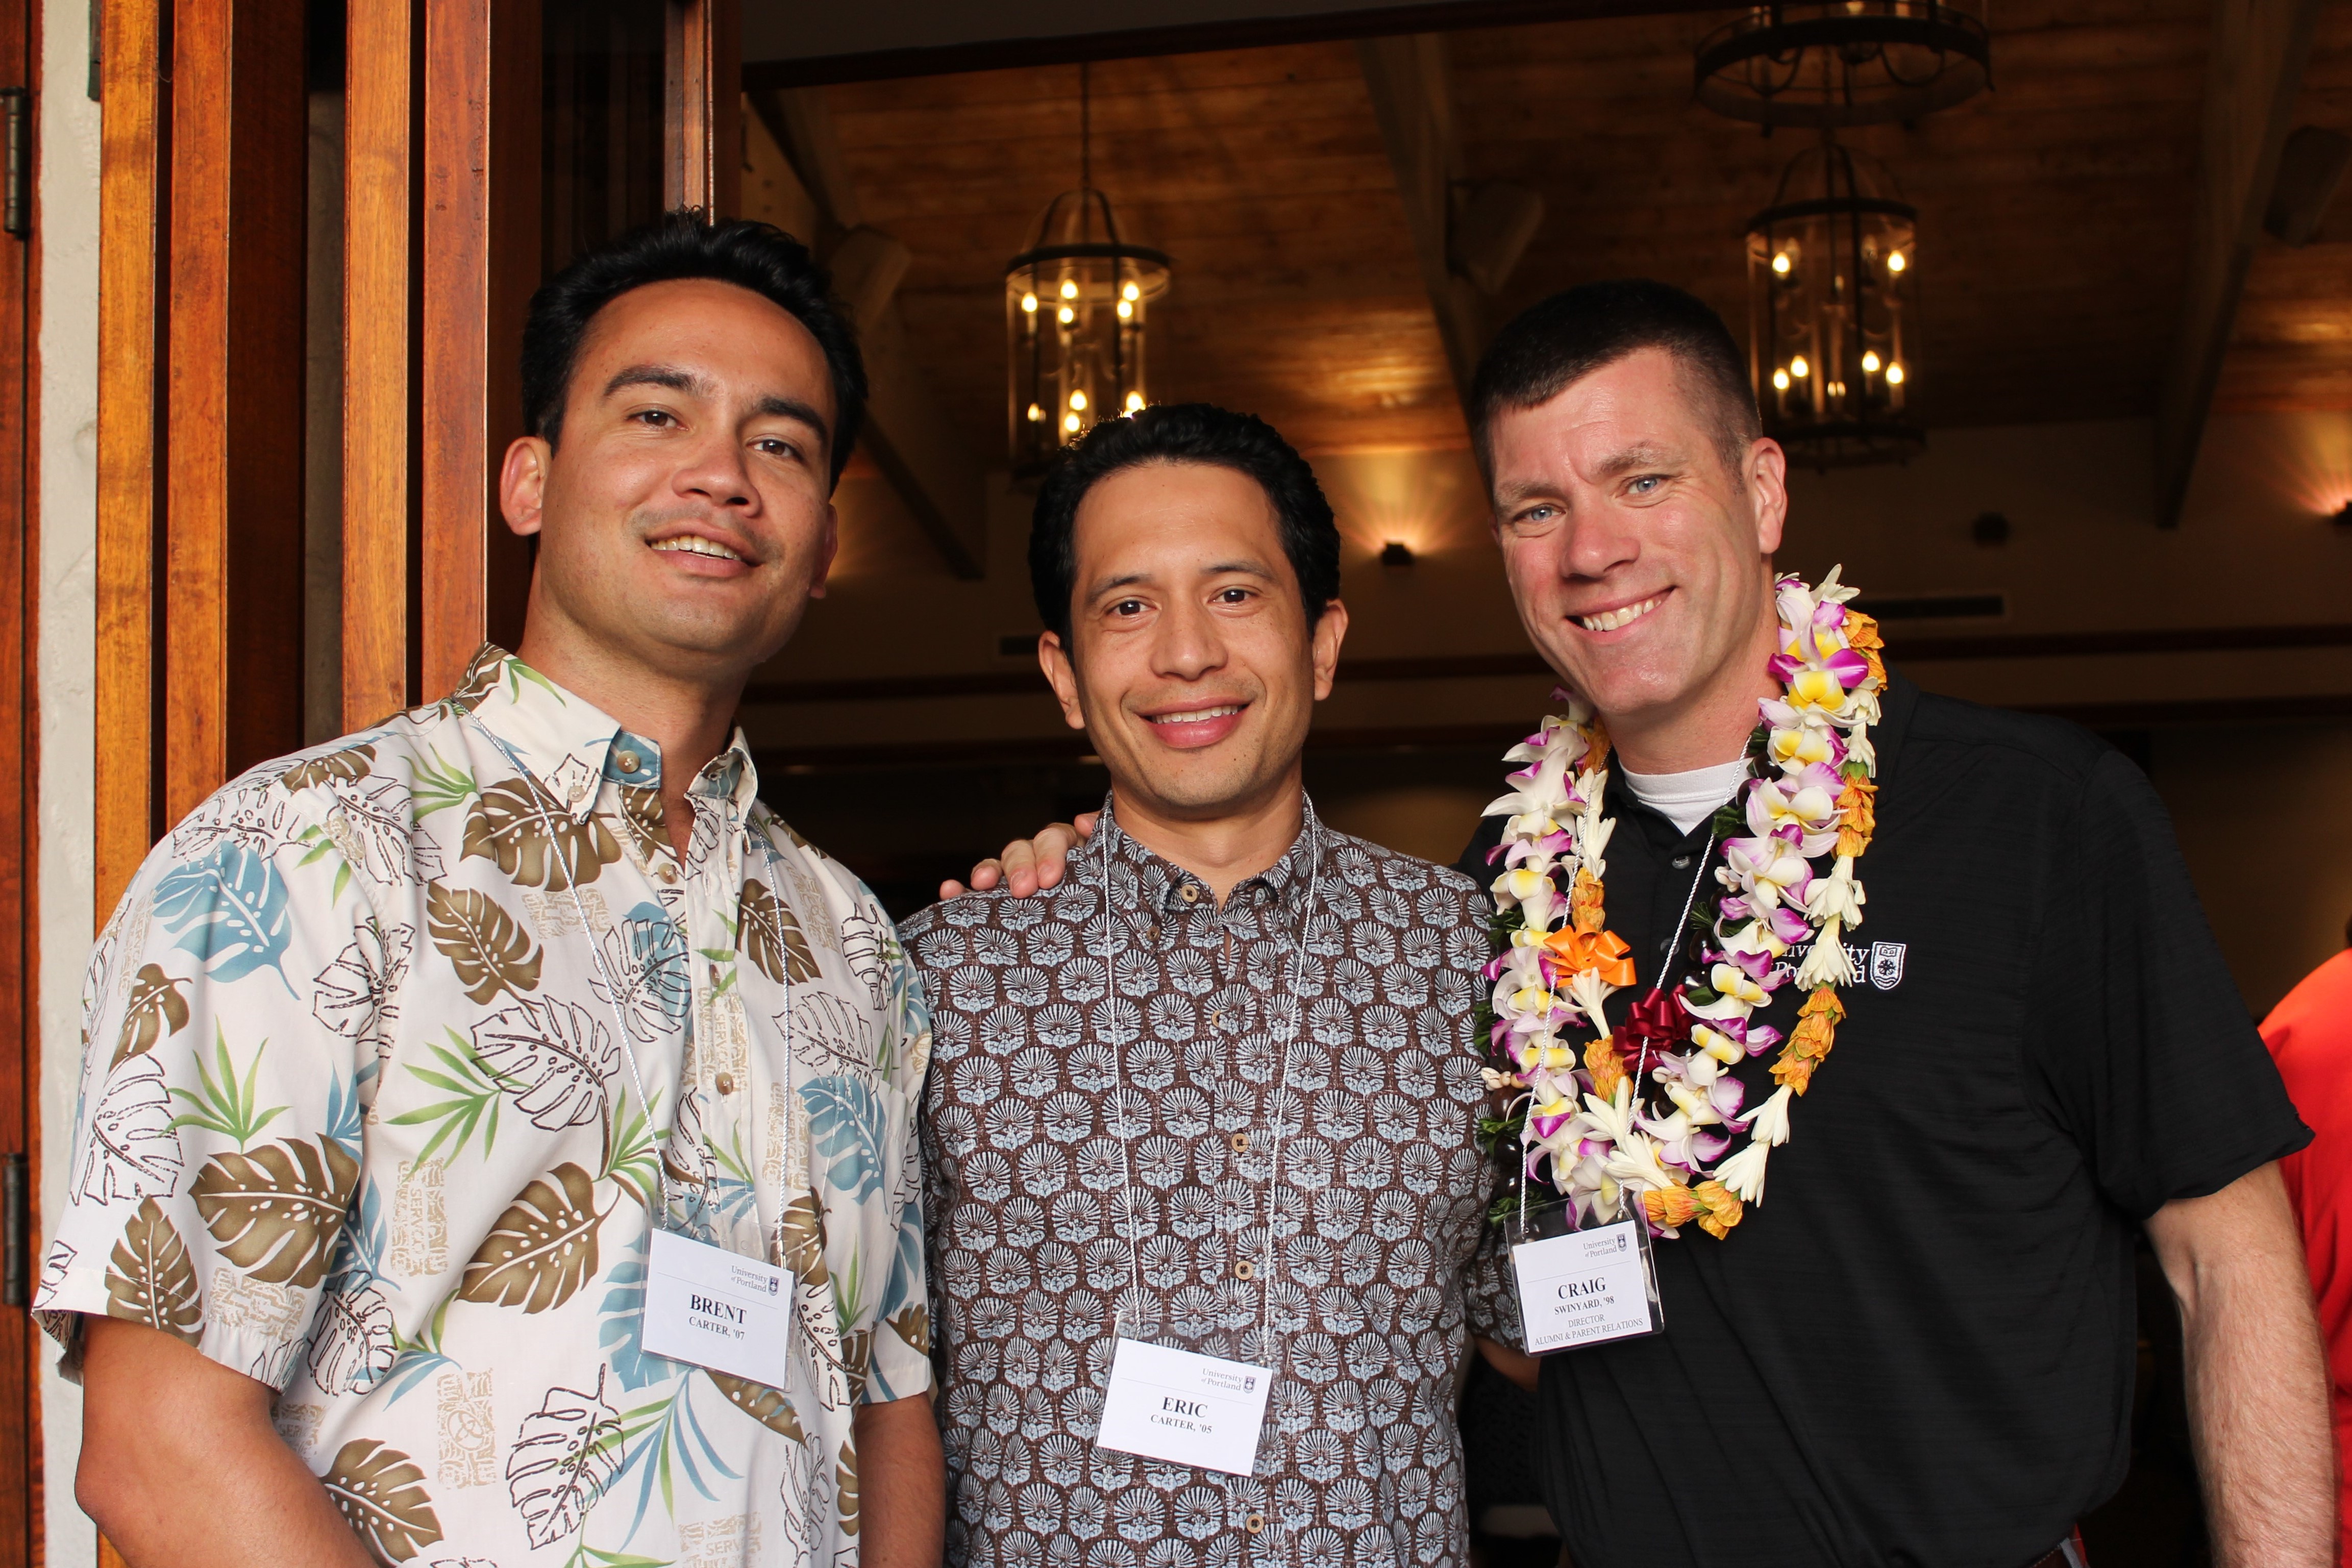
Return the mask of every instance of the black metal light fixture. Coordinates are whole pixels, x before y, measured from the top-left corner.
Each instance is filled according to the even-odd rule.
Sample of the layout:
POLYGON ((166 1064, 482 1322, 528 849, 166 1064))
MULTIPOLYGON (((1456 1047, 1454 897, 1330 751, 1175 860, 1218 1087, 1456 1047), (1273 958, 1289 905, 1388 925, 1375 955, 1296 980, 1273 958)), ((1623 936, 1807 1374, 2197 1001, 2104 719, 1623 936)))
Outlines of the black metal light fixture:
POLYGON ((1890 175, 1825 135, 1821 145, 1800 154, 1785 170, 1772 204, 1751 219, 1748 231, 1751 378, 1767 430, 1797 461, 1820 468, 1904 460, 1925 446, 1924 432, 1909 416, 1918 271, 1916 209, 1899 199, 1890 175))
POLYGON ((1700 44, 1696 59, 1696 93, 1701 104, 1729 118, 1765 125, 1827 129, 1912 120, 1960 102, 1990 86, 1990 34, 1979 16, 1932 0, 1776 0, 1716 29, 1700 44))
POLYGON ((1008 443, 1014 476, 1034 477, 1049 466, 1062 447, 1103 418, 1136 412, 1150 402, 1147 382, 1147 317, 1150 305, 1168 292, 1171 268, 1168 256, 1123 237, 1110 199, 1091 184, 1090 81, 1081 64, 1080 186, 1054 197, 1033 227, 1027 247, 1005 267, 1005 297, 1008 350, 1008 443))

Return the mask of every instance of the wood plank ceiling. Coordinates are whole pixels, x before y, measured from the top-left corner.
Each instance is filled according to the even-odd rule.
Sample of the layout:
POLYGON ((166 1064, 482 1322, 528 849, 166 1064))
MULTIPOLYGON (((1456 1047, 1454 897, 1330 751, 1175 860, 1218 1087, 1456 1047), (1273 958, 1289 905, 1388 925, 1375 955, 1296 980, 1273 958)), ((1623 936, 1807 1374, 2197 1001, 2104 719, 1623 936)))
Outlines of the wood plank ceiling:
MULTIPOLYGON (((2212 0, 2006 0, 1993 11, 1995 91, 1912 125, 1867 128, 1846 139, 1885 162, 1920 214, 1925 344, 1917 358, 1916 406, 1931 428, 2148 414, 2179 324, 2212 0)), ((1153 320, 1154 396, 1208 399, 1262 413, 1307 450, 1457 446, 1464 427, 1354 45, 1329 43, 1097 63, 1093 68, 1094 173, 1139 238, 1173 254, 1176 286, 1153 320)), ((1761 134, 1697 108, 1689 94, 1692 47, 1729 12, 1514 26, 1448 35, 1456 121, 1468 178, 1514 180, 1544 194, 1548 216, 1490 319, 1576 282, 1639 273, 1693 287, 1746 334, 1743 231, 1809 133, 1761 134)), ((1056 65, 824 89, 868 221, 906 241, 914 260, 898 295, 917 354, 976 451, 1001 453, 1004 433, 1002 268, 1050 195, 1076 183, 1079 68, 1056 65)), ((2265 242, 2224 377, 2221 408, 2352 407, 2352 202, 2302 251, 2265 242)), ((2352 5, 2324 13, 2297 120, 2352 131, 2352 5)))

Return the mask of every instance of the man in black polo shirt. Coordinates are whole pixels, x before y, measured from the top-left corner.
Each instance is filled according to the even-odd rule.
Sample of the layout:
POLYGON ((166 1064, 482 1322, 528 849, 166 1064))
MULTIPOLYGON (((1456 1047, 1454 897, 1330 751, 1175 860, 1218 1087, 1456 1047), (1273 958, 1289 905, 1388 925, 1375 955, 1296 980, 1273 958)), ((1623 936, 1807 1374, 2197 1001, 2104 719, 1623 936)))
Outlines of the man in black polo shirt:
MULTIPOLYGON (((2157 798, 2131 765, 2079 729, 1930 695, 1890 673, 1874 726, 1876 825, 1853 874, 1866 888, 1835 1044, 1789 1110, 1788 1141, 1770 1151, 1769 1194, 1745 1181, 1749 1199, 1720 1238, 1690 1222, 1654 1244, 1664 1332, 1543 1358, 1546 1493, 1578 1568, 2023 1568, 2079 1563, 2073 1523, 2113 1491, 2126 1469, 2135 1344, 2131 1251, 2144 1227, 2179 1301, 2215 1563, 2225 1568, 2320 1568, 2333 1561, 2333 1469, 2323 1362, 2294 1230, 2273 1162, 2307 1140, 2213 946, 2157 798)), ((1606 923, 1628 946, 1609 1022, 1713 960, 1722 934, 1682 924, 1687 901, 1712 914, 1726 852, 1709 820, 1744 786, 1760 703, 1783 696, 1772 561, 1787 510, 1782 452, 1760 433, 1737 346, 1705 305, 1663 285, 1593 285, 1544 301, 1506 329, 1480 367, 1470 413, 1512 593, 1532 640, 1608 733, 1606 923)), ((1781 977, 1750 1024, 1793 1035, 1811 935, 1791 932, 1781 977)), ((1066 832, 1051 831, 983 874, 1055 878, 1066 832)), ((1733 1052, 1747 1116, 1774 1093, 1773 1055, 1733 1052)), ((1461 865, 1485 880, 1506 820, 1486 818, 1461 865)))

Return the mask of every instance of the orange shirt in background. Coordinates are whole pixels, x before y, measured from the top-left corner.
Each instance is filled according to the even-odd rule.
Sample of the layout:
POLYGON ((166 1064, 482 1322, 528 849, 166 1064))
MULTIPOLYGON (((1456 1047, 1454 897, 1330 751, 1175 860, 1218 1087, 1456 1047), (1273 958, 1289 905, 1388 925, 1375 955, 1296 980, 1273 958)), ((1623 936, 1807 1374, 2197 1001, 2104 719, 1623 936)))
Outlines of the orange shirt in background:
MULTIPOLYGON (((2274 1009, 2261 1029, 2294 1105, 2315 1135, 2308 1146, 2280 1162, 2284 1183, 2302 1230, 2321 1326, 2326 1343, 2338 1456, 2352 1456, 2352 950, 2338 955, 2306 977, 2274 1009)), ((2347 1491, 2339 1497, 2339 1521, 2345 1563, 2352 1563, 2352 1470, 2347 1470, 2347 1491)))

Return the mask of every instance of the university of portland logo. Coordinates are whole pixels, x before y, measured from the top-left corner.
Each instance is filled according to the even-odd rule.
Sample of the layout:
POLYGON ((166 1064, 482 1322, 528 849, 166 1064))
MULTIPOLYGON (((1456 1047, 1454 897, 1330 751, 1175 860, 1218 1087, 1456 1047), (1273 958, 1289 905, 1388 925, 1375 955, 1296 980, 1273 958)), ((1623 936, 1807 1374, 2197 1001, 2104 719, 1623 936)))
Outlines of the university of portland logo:
POLYGON ((1873 944, 1870 955, 1868 972, 1871 983, 1879 990, 1891 990, 1900 984, 1905 972, 1906 943, 1879 941, 1873 944))

